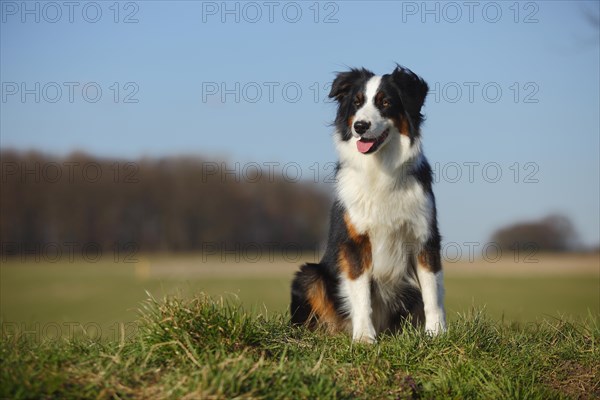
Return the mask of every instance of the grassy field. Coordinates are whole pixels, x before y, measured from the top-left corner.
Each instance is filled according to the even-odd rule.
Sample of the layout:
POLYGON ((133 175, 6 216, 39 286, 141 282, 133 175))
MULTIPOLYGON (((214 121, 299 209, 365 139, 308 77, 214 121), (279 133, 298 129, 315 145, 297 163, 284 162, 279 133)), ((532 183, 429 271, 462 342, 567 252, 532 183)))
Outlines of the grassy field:
POLYGON ((346 335, 331 336, 290 327, 285 314, 275 314, 268 317, 252 315, 237 306, 199 296, 188 300, 173 298, 163 301, 149 300, 139 321, 140 332, 132 338, 123 334, 119 340, 99 341, 80 339, 68 341, 36 342, 25 336, 11 336, 0 341, 0 354, 3 364, 0 374, 0 398, 118 398, 224 399, 229 398, 306 399, 321 398, 326 399, 503 398, 534 399, 575 398, 597 398, 600 394, 600 321, 592 316, 584 323, 575 324, 557 320, 519 327, 493 322, 478 313, 457 317, 450 323, 448 334, 433 338, 408 328, 398 336, 382 336, 376 345, 352 345, 346 335))
POLYGON ((518 263, 513 260, 445 263, 449 335, 430 339, 419 332, 407 331, 396 337, 385 336, 374 346, 353 346, 346 336, 329 337, 288 327, 289 281, 299 262, 273 261, 255 263, 204 259, 198 255, 156 255, 141 257, 134 263, 42 263, 8 260, 0 265, 0 313, 2 320, 0 398, 232 398, 544 398, 599 398, 600 259, 598 254, 579 255, 540 255, 537 263, 518 263), (201 293, 228 299, 234 306, 210 300, 201 293), (148 301, 148 293, 157 298, 175 294, 168 302, 148 301))
MULTIPOLYGON (((102 327, 104 332, 113 332, 118 323, 135 321, 139 304, 147 298, 146 291, 158 297, 168 294, 178 294, 184 297, 201 292, 216 296, 238 298, 246 310, 256 313, 284 312, 289 305, 289 287, 292 276, 299 263, 278 260, 253 263, 233 260, 204 259, 199 255, 155 255, 141 258, 135 263, 113 263, 111 259, 95 263, 76 262, 54 263, 22 263, 18 260, 10 260, 0 265, 0 314, 4 322, 20 323, 94 323, 102 327)), ((472 308, 484 308, 490 318, 516 322, 528 322, 551 317, 567 316, 576 318, 600 313, 600 259, 598 254, 561 256, 549 255, 539 257, 539 263, 515 263, 513 259, 495 263, 487 263, 482 260, 471 263, 446 263, 446 299, 449 319, 472 308)))

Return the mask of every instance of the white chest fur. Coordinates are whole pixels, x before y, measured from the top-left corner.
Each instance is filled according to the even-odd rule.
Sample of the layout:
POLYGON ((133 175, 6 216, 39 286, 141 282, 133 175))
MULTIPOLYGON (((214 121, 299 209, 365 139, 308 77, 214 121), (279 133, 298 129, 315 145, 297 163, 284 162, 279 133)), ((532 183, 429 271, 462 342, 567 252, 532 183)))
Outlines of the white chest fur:
POLYGON ((337 192, 339 198, 347 210, 351 221, 358 232, 368 234, 371 242, 373 261, 373 278, 381 282, 395 282, 404 275, 408 264, 408 258, 415 255, 429 236, 429 229, 433 208, 432 200, 414 176, 408 174, 408 168, 402 167, 390 170, 384 160, 368 155, 349 153, 350 159, 344 160, 344 151, 340 151, 343 165, 338 174, 337 192))

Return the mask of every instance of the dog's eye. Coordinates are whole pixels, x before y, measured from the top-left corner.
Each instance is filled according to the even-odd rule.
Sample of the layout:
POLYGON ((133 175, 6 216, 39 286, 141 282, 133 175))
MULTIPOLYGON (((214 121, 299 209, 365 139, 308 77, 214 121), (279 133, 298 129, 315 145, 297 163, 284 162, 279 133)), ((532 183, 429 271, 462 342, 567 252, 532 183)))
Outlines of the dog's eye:
POLYGON ((389 107, 390 106, 390 102, 386 99, 385 98, 382 102, 382 106, 385 108, 389 107))
POLYGON ((353 103, 355 105, 353 106, 359 107, 361 104, 361 100, 358 98, 356 98, 353 103))

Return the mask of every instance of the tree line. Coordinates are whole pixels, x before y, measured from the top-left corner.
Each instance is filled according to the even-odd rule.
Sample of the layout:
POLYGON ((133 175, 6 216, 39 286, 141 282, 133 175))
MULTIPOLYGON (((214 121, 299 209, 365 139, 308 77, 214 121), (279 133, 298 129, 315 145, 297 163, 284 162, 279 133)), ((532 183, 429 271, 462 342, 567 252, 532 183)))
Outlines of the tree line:
POLYGON ((123 160, 98 158, 82 153, 74 153, 62 158, 54 157, 37 152, 5 151, 1 152, 0 230, 3 254, 40 251, 40 246, 91 243, 104 249, 133 246, 142 251, 200 251, 208 245, 212 248, 235 249, 242 245, 280 247, 293 246, 299 249, 318 249, 326 234, 331 188, 309 182, 291 181, 280 174, 252 174, 248 171, 243 178, 226 164, 188 157, 144 158, 134 162, 123 160))

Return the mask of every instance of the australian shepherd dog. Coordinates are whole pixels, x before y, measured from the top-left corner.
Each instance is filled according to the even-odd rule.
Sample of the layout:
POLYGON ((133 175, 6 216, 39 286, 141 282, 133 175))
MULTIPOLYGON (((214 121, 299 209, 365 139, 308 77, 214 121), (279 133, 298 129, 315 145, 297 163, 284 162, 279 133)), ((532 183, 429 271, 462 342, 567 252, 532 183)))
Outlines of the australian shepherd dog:
POLYGON ((347 331, 354 341, 373 343, 380 332, 396 332, 408 321, 417 326, 424 326, 427 333, 436 334, 446 331, 443 278, 440 250, 440 236, 437 224, 435 199, 432 190, 432 170, 422 151, 420 126, 423 120, 421 112, 428 90, 427 82, 408 69, 398 65, 392 73, 379 76, 366 69, 355 69, 337 74, 329 94, 338 104, 334 139, 339 158, 336 176, 336 199, 331 210, 328 243, 323 257, 318 264, 309 263, 302 266, 296 274, 292 284, 291 307, 292 323, 313 328, 321 327, 330 332, 347 331))

